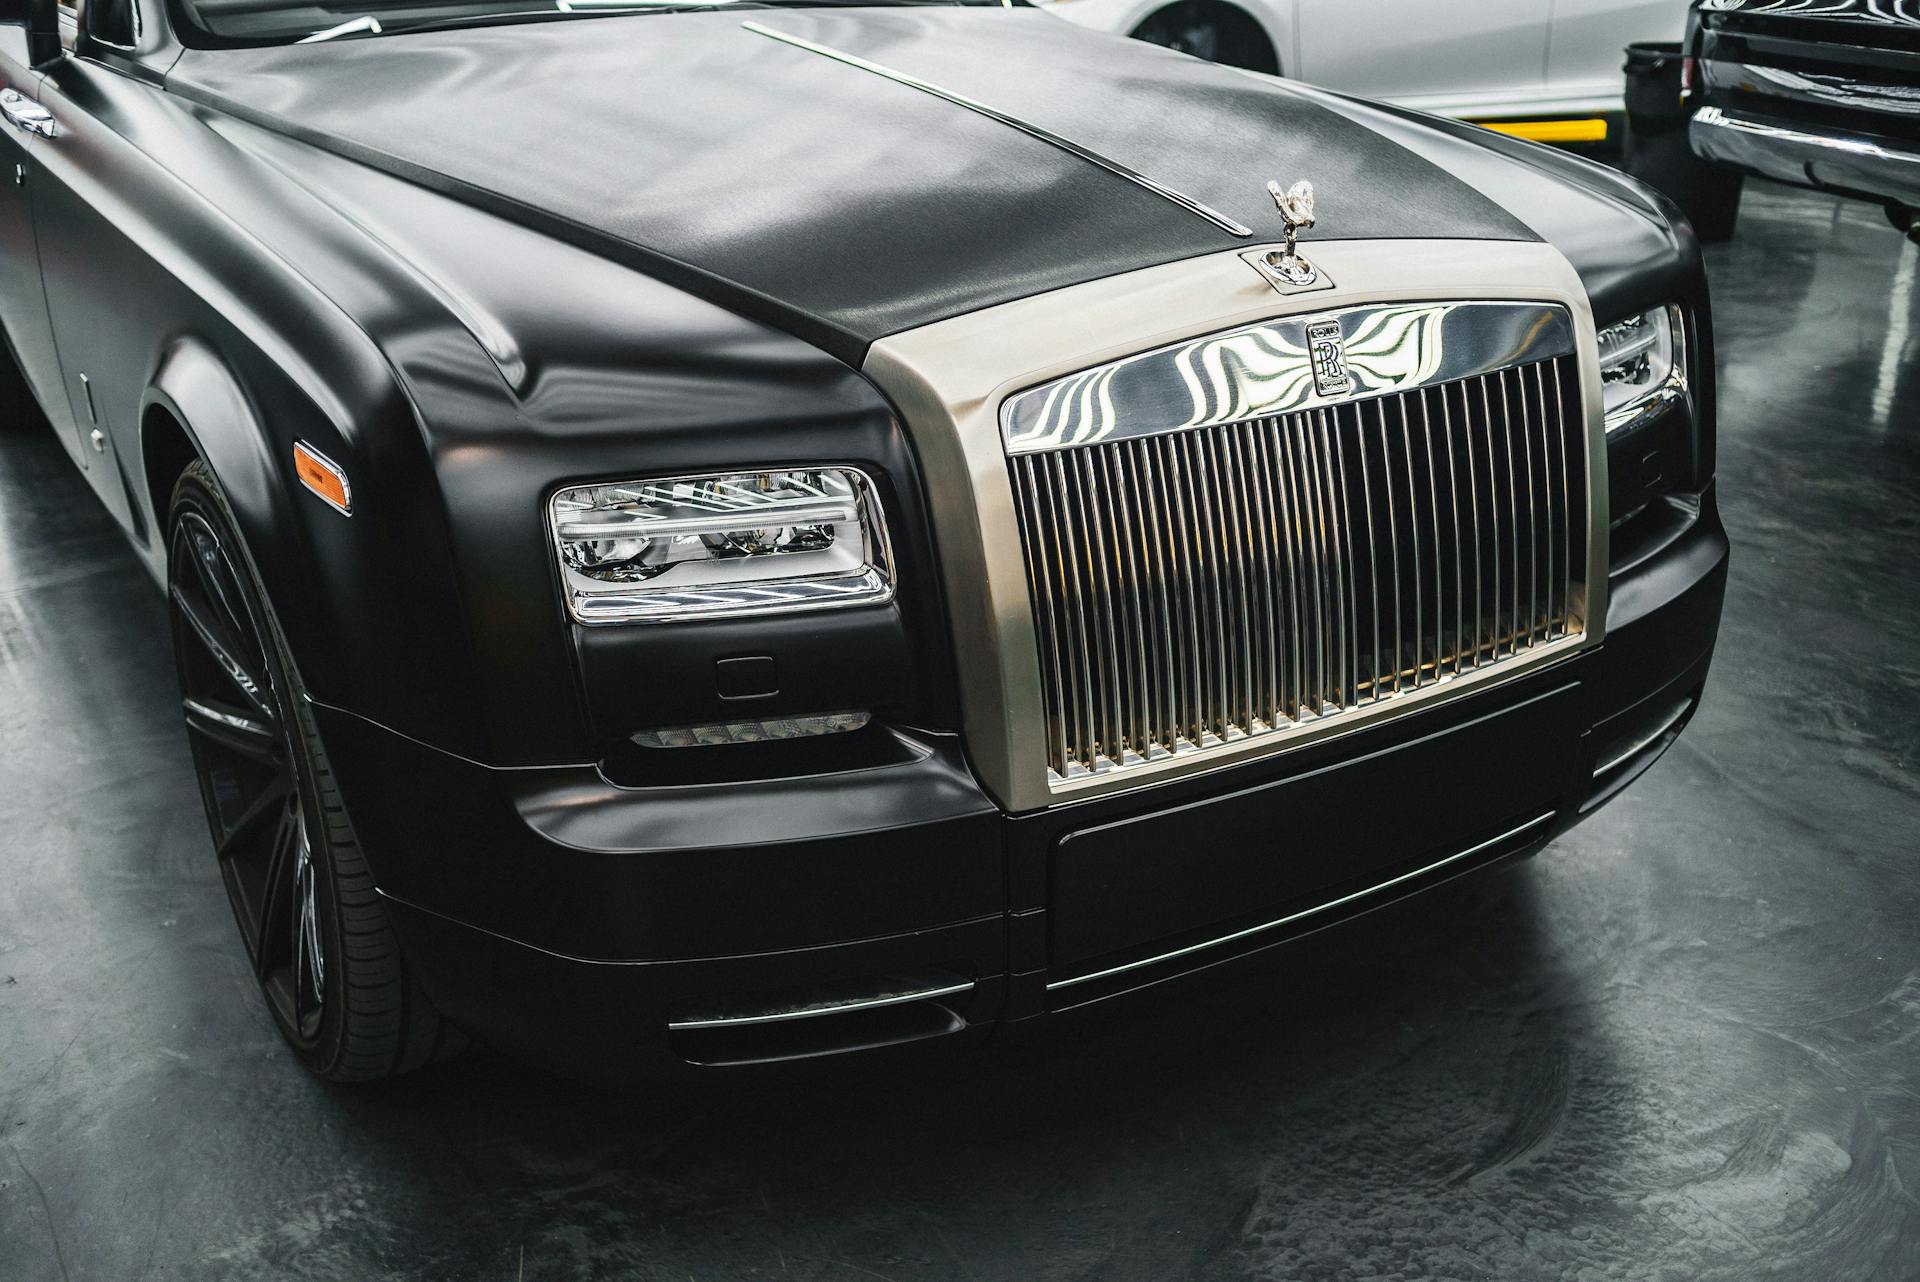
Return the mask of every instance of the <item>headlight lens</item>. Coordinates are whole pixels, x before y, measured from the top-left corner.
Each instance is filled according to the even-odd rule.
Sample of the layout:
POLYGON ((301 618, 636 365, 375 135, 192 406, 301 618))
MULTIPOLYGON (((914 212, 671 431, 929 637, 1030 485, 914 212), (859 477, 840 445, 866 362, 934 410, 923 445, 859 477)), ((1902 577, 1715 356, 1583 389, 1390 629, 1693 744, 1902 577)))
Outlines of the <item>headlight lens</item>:
POLYGON ((1598 330, 1599 364, 1603 390, 1606 431, 1611 434, 1635 427, 1683 396, 1687 389, 1683 318, 1677 306, 1667 306, 1646 312, 1598 330))
POLYGON ((894 593, 891 558, 882 514, 868 477, 852 468, 819 468, 694 476, 570 488, 555 494, 549 512, 570 612, 581 623, 664 621, 787 612, 883 602, 894 593))

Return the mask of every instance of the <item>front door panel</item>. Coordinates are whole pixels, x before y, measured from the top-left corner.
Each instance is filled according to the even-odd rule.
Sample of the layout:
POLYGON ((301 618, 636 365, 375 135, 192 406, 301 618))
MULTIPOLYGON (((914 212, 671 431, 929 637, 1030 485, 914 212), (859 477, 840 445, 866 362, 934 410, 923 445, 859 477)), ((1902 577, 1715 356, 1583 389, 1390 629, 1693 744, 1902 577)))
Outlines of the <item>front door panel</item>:
MULTIPOLYGON (((0 120, 0 320, 27 382, 56 428, 65 446, 83 467, 87 462, 66 399, 42 284, 38 248, 32 216, 32 190, 37 181, 35 147, 44 141, 0 120)), ((37 99, 40 76, 28 67, 24 28, 0 25, 0 86, 37 99)))
POLYGON ((40 164, 33 201, 43 278, 63 375, 61 399, 93 457, 90 479, 97 495, 115 517, 142 536, 130 487, 140 475, 137 414, 151 351, 152 320, 132 283, 142 279, 147 257, 89 198, 89 193, 107 190, 116 172, 149 161, 101 120, 123 82, 115 72, 81 60, 69 59, 51 69, 42 86, 42 103, 55 113, 60 133, 40 144, 40 164))

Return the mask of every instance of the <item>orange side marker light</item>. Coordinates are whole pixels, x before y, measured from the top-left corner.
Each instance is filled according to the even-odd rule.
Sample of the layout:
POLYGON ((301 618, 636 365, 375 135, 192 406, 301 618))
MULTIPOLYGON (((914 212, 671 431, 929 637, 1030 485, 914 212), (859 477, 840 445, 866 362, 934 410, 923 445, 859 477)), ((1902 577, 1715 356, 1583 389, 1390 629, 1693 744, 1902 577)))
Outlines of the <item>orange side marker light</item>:
POLYGON ((293 448, 294 463, 297 476, 305 487, 343 515, 350 516, 352 511, 350 487, 343 469, 304 442, 296 441, 293 448))

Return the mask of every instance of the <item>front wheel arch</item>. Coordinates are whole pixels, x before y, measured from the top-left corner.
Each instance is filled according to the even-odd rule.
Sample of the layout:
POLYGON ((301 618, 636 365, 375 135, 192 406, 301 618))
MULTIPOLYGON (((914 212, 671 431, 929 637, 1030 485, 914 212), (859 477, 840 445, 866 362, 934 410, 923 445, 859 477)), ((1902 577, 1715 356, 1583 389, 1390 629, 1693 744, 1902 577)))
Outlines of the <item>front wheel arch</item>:
POLYGON ((1246 10, 1224 0, 1178 0, 1147 15, 1130 34, 1134 38, 1172 48, 1227 65, 1267 74, 1279 75, 1282 67, 1272 38, 1258 18, 1246 10))
POLYGON ((148 404, 143 413, 140 432, 143 478, 154 519, 153 528, 164 528, 175 483, 190 465, 201 457, 199 449, 185 425, 165 403, 148 404))

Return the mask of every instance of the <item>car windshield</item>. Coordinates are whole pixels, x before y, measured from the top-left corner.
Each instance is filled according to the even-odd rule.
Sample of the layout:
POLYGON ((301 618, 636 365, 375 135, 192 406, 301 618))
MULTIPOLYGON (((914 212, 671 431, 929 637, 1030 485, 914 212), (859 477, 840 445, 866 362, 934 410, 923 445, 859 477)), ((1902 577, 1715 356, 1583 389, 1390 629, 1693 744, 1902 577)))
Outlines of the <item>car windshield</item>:
POLYGON ((1028 0, 439 0, 378 0, 325 6, 296 0, 177 0, 190 29, 218 45, 278 44, 364 38, 431 29, 502 25, 624 15, 683 13, 727 8, 756 9, 787 7, 864 7, 938 4, 1025 8, 1028 0))

